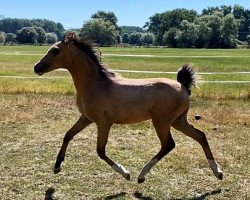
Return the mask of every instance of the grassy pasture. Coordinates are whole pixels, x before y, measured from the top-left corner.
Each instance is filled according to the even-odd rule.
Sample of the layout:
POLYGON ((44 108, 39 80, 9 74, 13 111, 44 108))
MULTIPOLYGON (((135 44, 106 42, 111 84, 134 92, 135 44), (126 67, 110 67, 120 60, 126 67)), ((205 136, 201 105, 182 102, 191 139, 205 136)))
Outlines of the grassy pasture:
POLYGON ((70 95, 40 94, 0 94, 0 101, 1 130, 0 137, 0 189, 1 199, 5 200, 16 199, 20 200, 35 199, 120 199, 155 200, 164 199, 221 199, 249 199, 249 167, 250 163, 249 158, 250 102, 230 100, 225 101, 197 99, 193 99, 189 116, 189 121, 207 133, 208 140, 213 151, 224 172, 224 180, 220 181, 215 178, 210 169, 200 146, 193 140, 172 129, 173 136, 176 143, 176 148, 158 164, 148 175, 145 183, 141 185, 136 184, 137 177, 142 167, 159 149, 159 142, 150 121, 134 125, 113 126, 110 136, 107 151, 112 158, 122 164, 130 170, 132 180, 128 182, 99 159, 95 150, 96 146, 96 128, 93 124, 76 136, 69 146, 67 156, 63 166, 62 172, 56 175, 53 174, 53 165, 65 133, 74 123, 79 115, 74 102, 74 96, 70 95), (193 120, 195 114, 200 114, 203 118, 198 122, 193 120))
MULTIPOLYGON (((234 84, 201 84, 199 88, 193 90, 192 101, 189 118, 192 124, 206 132, 212 150, 224 173, 224 180, 220 181, 216 179, 209 168, 203 152, 198 144, 177 131, 171 130, 177 147, 149 173, 144 184, 138 185, 136 181, 139 172, 143 166, 159 149, 159 142, 150 121, 128 126, 113 126, 107 148, 108 153, 112 158, 125 166, 131 173, 132 181, 126 181, 98 158, 96 151, 96 128, 93 124, 76 136, 69 146, 68 153, 61 174, 53 175, 53 165, 65 133, 75 122, 79 116, 75 103, 73 84, 68 72, 56 71, 44 76, 47 77, 61 77, 57 79, 15 79, 0 78, 0 180, 0 196, 2 200, 23 199, 43 199, 47 200, 58 199, 137 199, 152 200, 165 199, 178 200, 224 199, 249 199, 250 189, 249 157, 250 131, 250 83, 234 84), (194 121, 195 114, 200 114, 203 118, 199 121, 194 121)), ((197 72, 221 72, 250 71, 250 51, 246 49, 229 50, 181 49, 113 48, 101 48, 104 55, 103 61, 112 69, 148 70, 157 71, 176 71, 184 63, 193 63, 197 72), (109 55, 104 54, 119 54, 154 55, 160 57, 129 57, 109 55)), ((34 77, 33 66, 50 47, 19 46, 6 47, 0 47, 0 76, 17 76, 34 77)), ((224 75, 205 75, 200 78, 204 80, 250 80, 250 74, 224 75)), ((166 77, 175 79, 175 75, 169 74, 149 74, 121 73, 122 76, 131 78, 166 77)))
MULTIPOLYGON (((152 71, 175 72, 185 63, 192 63, 197 72, 250 72, 250 49, 219 50, 195 49, 177 49, 155 48, 118 48, 110 47, 108 48, 100 48, 104 55, 103 60, 109 69, 126 70, 137 70, 152 71), (123 55, 152 55, 157 57, 126 57, 123 55)), ((49 48, 48 46, 0 46, 0 76, 19 76, 32 77, 36 75, 33 72, 33 66, 49 48)), ((72 82, 67 72, 57 72, 46 74, 45 77, 66 77, 58 80, 27 79, 23 80, 19 79, 8 79, 0 78, 0 92, 5 93, 23 93, 27 92, 40 93, 56 93, 63 94, 74 93, 74 89, 72 86, 72 82)), ((250 83, 227 84, 223 83, 207 83, 201 84, 198 89, 194 90, 193 96, 214 99, 249 99, 250 93, 250 83)), ((203 75, 199 77, 205 81, 250 81, 250 74, 214 74, 212 75, 203 75)), ((163 77, 176 79, 175 75, 171 74, 167 74, 127 73, 120 73, 123 77, 134 78, 163 77)))

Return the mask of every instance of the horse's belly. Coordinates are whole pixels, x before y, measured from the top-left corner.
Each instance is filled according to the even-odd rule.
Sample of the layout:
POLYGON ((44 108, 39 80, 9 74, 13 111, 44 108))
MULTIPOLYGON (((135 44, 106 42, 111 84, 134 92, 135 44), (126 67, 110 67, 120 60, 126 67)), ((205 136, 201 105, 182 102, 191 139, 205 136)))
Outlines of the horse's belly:
POLYGON ((143 112, 141 111, 130 109, 131 110, 127 110, 127 112, 119 113, 118 115, 114 116, 114 122, 118 124, 131 124, 136 123, 150 119, 151 117, 149 113, 144 111, 143 112))
POLYGON ((137 123, 148 120, 151 118, 149 117, 144 117, 146 118, 137 119, 139 118, 135 119, 130 118, 122 120, 115 122, 117 124, 132 124, 137 123))

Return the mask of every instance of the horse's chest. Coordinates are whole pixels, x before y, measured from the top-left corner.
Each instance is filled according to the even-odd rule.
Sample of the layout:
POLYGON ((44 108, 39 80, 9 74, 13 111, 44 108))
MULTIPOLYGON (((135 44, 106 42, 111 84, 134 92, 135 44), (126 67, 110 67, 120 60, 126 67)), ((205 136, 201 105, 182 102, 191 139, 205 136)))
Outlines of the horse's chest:
POLYGON ((79 110, 81 114, 85 116, 89 119, 94 122, 97 121, 98 116, 101 114, 100 108, 101 104, 96 102, 94 98, 90 99, 85 98, 81 98, 80 96, 78 97, 77 98, 77 105, 79 110))
POLYGON ((76 99, 78 109, 80 113, 84 115, 85 117, 86 115, 86 109, 84 105, 83 98, 79 95, 77 95, 77 101, 76 99))

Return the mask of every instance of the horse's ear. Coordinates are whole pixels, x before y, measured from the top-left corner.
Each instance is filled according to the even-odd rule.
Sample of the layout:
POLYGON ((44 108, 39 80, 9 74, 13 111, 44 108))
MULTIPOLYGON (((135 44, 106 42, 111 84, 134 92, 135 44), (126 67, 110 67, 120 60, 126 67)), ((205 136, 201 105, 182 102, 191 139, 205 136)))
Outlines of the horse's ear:
POLYGON ((64 38, 63 41, 64 42, 71 43, 76 40, 77 40, 77 36, 75 32, 69 32, 71 33, 67 33, 64 38))

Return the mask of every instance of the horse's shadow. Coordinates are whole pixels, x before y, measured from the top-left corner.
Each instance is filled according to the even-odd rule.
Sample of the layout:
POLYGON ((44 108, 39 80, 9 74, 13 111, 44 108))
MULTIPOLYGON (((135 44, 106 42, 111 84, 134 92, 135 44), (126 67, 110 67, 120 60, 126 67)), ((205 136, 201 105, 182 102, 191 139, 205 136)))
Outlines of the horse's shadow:
POLYGON ((45 193, 45 197, 44 200, 54 200, 53 195, 55 193, 55 189, 52 187, 51 187, 47 189, 45 193))
POLYGON ((104 200, 110 200, 125 196, 126 194, 126 192, 122 192, 112 195, 107 196, 102 199, 104 200))
MULTIPOLYGON (((167 200, 205 200, 207 197, 215 195, 221 193, 222 191, 221 189, 217 189, 210 192, 207 192, 198 196, 186 198, 187 197, 177 198, 171 198, 167 200)), ((141 192, 136 191, 133 195, 134 198, 140 200, 155 200, 155 198, 153 197, 143 195, 141 192)), ((106 197, 100 199, 108 200, 117 199, 126 195, 126 192, 120 192, 120 193, 112 195, 106 197)), ((227 189, 226 191, 228 191, 227 189)))
MULTIPOLYGON (((198 196, 198 197, 185 198, 179 199, 179 200, 203 200, 210 196, 218 194, 222 192, 222 190, 221 189, 217 189, 210 192, 207 192, 203 194, 198 196)), ((178 200, 178 199, 171 199, 174 200, 178 200)))
MULTIPOLYGON (((198 196, 186 198, 187 197, 177 198, 171 198, 167 200, 205 200, 207 197, 219 194, 222 192, 222 189, 217 189, 210 192, 207 192, 198 196)), ((133 193, 133 196, 134 198, 140 200, 155 200, 155 198, 153 197, 143 195, 141 192, 137 191, 133 193)), ((121 192, 116 194, 110 195, 102 198, 100 199, 107 200, 120 199, 121 197, 125 197, 127 193, 125 192, 121 192)), ((53 194, 55 193, 55 189, 52 187, 51 187, 47 189, 45 193, 45 197, 44 200, 54 200, 53 194)), ((230 190, 226 190, 224 191, 228 191, 230 190)))

